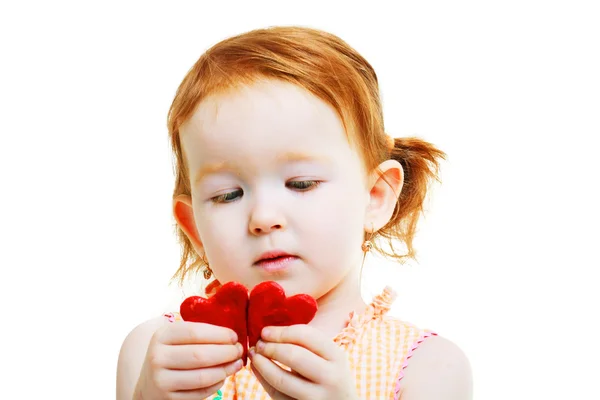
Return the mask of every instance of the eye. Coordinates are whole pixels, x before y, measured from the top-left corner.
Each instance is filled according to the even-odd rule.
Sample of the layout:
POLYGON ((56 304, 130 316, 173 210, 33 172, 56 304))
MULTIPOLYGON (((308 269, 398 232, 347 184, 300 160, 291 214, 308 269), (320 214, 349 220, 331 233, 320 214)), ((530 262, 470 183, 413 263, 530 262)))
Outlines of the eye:
POLYGON ((307 191, 317 187, 321 182, 322 181, 308 180, 306 181, 291 181, 286 183, 286 187, 287 186, 300 191, 307 191))
POLYGON ((214 197, 210 199, 213 203, 227 203, 232 202, 239 198, 243 193, 243 189, 237 189, 237 190, 230 192, 214 197))

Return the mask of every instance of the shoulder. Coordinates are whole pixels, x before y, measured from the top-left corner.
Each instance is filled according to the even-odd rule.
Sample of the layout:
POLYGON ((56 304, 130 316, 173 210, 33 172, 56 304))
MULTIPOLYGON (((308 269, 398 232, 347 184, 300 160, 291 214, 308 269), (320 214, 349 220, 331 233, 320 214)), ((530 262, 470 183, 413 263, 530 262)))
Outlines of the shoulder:
POLYGON ((160 316, 149 320, 136 326, 125 338, 121 346, 118 360, 117 371, 117 399, 131 399, 143 364, 148 347, 153 336, 156 331, 168 323, 168 319, 164 316, 160 316))
POLYGON ((456 344, 445 338, 438 336, 430 336, 415 348, 405 369, 401 387, 400 400, 426 400, 443 398, 450 400, 472 400, 472 374, 470 364, 465 354, 456 344))

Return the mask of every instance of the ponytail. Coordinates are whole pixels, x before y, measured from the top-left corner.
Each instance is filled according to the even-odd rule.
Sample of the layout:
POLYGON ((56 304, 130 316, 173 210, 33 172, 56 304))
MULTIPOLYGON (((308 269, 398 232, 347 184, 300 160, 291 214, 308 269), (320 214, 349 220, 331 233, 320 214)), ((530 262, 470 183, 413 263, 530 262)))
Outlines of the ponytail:
POLYGON ((407 258, 415 258, 415 252, 413 246, 413 241, 418 221, 430 183, 434 179, 440 182, 438 174, 439 170, 439 163, 441 159, 446 159, 446 154, 433 145, 418 138, 411 137, 393 138, 393 147, 390 151, 390 158, 400 162, 404 171, 404 180, 401 192, 391 219, 383 228, 378 231, 378 236, 387 239, 391 252, 387 251, 376 245, 377 250, 381 253, 402 262, 407 258), (394 239, 406 243, 407 254, 398 254, 393 245, 394 239))

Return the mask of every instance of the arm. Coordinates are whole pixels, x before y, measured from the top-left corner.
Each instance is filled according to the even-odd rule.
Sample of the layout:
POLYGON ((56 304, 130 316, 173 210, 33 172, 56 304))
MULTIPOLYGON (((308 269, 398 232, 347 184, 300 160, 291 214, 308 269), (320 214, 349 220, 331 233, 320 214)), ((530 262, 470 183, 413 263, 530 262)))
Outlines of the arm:
POLYGON ((161 316, 150 320, 138 326, 131 331, 125 339, 122 345, 119 356, 117 370, 117 387, 116 400, 132 400, 136 386, 151 338, 158 329, 166 323, 166 318, 161 316))
POLYGON ((432 336, 423 342, 415 352, 406 368, 403 380, 400 400, 472 400, 472 375, 470 363, 460 348, 452 342, 442 337, 432 336))

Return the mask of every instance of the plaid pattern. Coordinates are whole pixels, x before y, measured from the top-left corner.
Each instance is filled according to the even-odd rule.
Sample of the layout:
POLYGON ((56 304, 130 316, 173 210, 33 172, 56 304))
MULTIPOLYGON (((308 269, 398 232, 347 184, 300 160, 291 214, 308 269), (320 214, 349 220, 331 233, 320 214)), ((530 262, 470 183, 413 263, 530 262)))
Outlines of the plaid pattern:
MULTIPOLYGON (((361 316, 352 312, 348 326, 333 339, 347 354, 354 377, 357 391, 361 399, 376 400, 397 400, 399 396, 400 382, 403 376, 403 372, 412 353, 425 338, 436 334, 431 331, 420 329, 411 324, 386 315, 395 299, 395 294, 391 288, 386 287, 381 295, 376 296, 361 316)), ((248 365, 234 375, 227 378, 221 390, 223 400, 266 400, 271 399, 252 373, 250 367, 250 359, 248 365)), ((170 318, 181 319, 178 314, 166 314, 170 318)), ((220 397, 216 394, 209 399, 216 399, 220 397)))

